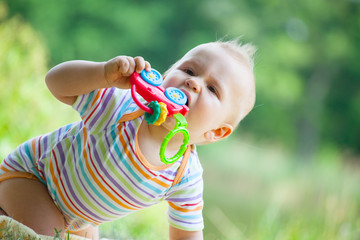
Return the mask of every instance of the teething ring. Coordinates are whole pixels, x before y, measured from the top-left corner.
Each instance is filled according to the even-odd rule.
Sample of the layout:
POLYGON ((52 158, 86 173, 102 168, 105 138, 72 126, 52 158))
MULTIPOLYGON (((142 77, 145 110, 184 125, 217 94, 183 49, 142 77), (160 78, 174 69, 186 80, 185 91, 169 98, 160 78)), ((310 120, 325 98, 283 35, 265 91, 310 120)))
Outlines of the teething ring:
POLYGON ((152 114, 153 110, 147 106, 146 106, 142 103, 139 100, 136 95, 136 86, 134 83, 131 87, 131 94, 134 101, 141 109, 150 114, 152 114))
POLYGON ((161 108, 160 104, 156 101, 151 101, 148 105, 149 108, 152 109, 152 114, 145 112, 145 119, 148 124, 154 124, 157 120, 158 122, 159 117, 161 113, 161 108))
POLYGON ((187 123, 184 116, 180 114, 176 114, 174 115, 173 115, 176 121, 176 123, 174 129, 170 131, 164 139, 161 145, 160 150, 160 158, 163 163, 168 164, 172 163, 176 161, 183 155, 186 150, 187 146, 189 142, 189 134, 187 128, 186 130, 187 124, 187 123), (182 133, 184 137, 183 142, 183 143, 178 151, 173 157, 167 158, 166 158, 165 154, 165 150, 167 146, 167 145, 173 136, 178 133, 182 133))
POLYGON ((155 124, 154 125, 158 126, 162 124, 166 120, 168 112, 167 108, 165 103, 161 102, 159 102, 160 108, 160 114, 157 121, 153 123, 155 124))

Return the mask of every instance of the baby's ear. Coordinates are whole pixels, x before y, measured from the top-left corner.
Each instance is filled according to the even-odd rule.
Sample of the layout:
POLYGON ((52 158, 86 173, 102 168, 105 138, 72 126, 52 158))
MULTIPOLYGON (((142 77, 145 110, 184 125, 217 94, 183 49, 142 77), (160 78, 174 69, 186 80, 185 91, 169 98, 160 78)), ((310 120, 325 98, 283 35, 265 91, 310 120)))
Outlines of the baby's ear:
POLYGON ((210 143, 218 141, 227 137, 233 132, 233 128, 230 124, 224 123, 219 128, 210 130, 204 133, 204 136, 207 142, 210 143))

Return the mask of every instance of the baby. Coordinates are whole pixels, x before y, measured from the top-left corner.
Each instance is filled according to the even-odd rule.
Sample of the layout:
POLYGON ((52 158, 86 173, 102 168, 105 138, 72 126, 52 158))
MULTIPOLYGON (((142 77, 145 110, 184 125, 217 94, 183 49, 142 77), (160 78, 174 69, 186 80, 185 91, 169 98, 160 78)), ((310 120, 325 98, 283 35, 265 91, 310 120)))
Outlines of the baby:
MULTIPOLYGON (((255 51, 251 44, 241 45, 235 41, 223 42, 219 41, 200 45, 190 50, 164 74, 163 88, 176 87, 182 90, 188 98, 189 113, 185 116, 188 123, 190 142, 183 156, 173 164, 165 165, 160 161, 159 152, 161 143, 168 132, 174 128, 175 119, 169 116, 161 126, 149 125, 144 119, 144 112, 136 105, 131 96, 129 79, 133 72, 150 71, 150 64, 141 57, 118 56, 106 62, 71 61, 60 64, 51 69, 46 76, 46 83, 49 89, 57 99, 73 107, 81 116, 81 121, 63 127, 51 133, 34 138, 22 144, 5 158, 0 165, 0 215, 6 215, 23 223, 42 235, 55 235, 54 228, 65 230, 77 235, 98 239, 98 227, 101 223, 114 220, 133 212, 153 205, 163 200, 168 201, 169 239, 202 239, 203 220, 202 216, 203 198, 202 168, 196 152, 195 144, 208 144, 224 139, 232 133, 238 124, 253 108, 255 100, 255 87, 252 56, 255 51)), ((183 142, 182 134, 174 136, 166 148, 166 156, 174 156, 183 142)))

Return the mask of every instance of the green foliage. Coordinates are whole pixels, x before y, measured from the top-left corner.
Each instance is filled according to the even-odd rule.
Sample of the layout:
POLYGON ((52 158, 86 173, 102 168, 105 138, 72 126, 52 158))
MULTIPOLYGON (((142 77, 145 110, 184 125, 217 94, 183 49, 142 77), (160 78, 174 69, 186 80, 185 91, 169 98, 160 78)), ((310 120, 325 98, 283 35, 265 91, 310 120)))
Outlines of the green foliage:
POLYGON ((104 61, 119 54, 140 55, 146 58, 159 69, 164 70, 178 58, 180 54, 178 50, 180 43, 187 48, 201 41, 213 39, 213 36, 209 37, 211 31, 194 31, 194 20, 199 29, 205 26, 205 22, 197 12, 201 5, 186 1, 179 3, 175 1, 170 3, 163 1, 139 1, 113 0, 104 2, 92 1, 75 1, 66 0, 55 3, 50 1, 40 3, 36 0, 24 1, 8 1, 10 15, 22 14, 41 34, 51 53, 51 65, 72 59, 82 59, 98 61, 104 61), (191 33, 196 33, 196 37, 191 33), (192 11, 188 11, 191 7, 192 11))
MULTIPOLYGON (((359 1, 351 1, 333 2, 323 1, 269 1, 265 3, 261 1, 253 1, 248 5, 254 5, 247 15, 234 13, 233 18, 246 18, 250 15, 256 14, 257 18, 249 18, 259 30, 253 38, 259 47, 258 57, 259 61, 256 70, 258 103, 261 107, 257 108, 243 123, 247 126, 261 138, 263 134, 278 141, 287 142, 286 146, 298 151, 301 157, 310 158, 325 144, 330 142, 336 144, 338 148, 346 148, 359 153, 360 119, 355 106, 357 97, 360 93, 357 79, 360 72, 357 66, 359 55, 358 43, 360 39, 356 29, 360 29, 359 15, 359 1)), ((238 7, 244 9, 243 4, 239 2, 238 7)))
POLYGON ((105 238, 116 239, 136 239, 163 240, 168 239, 168 224, 166 212, 167 212, 167 202, 163 202, 159 204, 132 214, 121 219, 120 220, 103 224, 100 228, 100 235, 105 238))
POLYGON ((345 165, 332 147, 323 149, 316 157, 318 161, 311 164, 300 163, 294 159, 290 153, 273 143, 265 147, 250 145, 251 139, 241 140, 233 138, 229 141, 218 143, 214 146, 207 146, 199 148, 199 152, 203 160, 206 204, 204 211, 206 229, 205 230, 205 239, 244 239, 261 240, 265 239, 282 240, 292 239, 297 240, 321 239, 338 240, 354 240, 360 238, 360 219, 358 213, 360 209, 359 165, 345 165), (219 149, 221 149, 221 158, 219 158, 219 149))
MULTIPOLYGON (((0 102, 1 111, 0 118, 0 157, 1 159, 22 142, 40 134, 46 133, 63 125, 67 122, 76 119, 75 115, 71 109, 66 110, 65 106, 54 99, 46 87, 44 80, 47 68, 47 54, 43 43, 29 24, 25 23, 18 15, 0 23, 0 60, 1 64, 0 73, 0 83, 1 87, 0 102)), ((1 3, 0 8, 4 15, 6 13, 5 6, 1 3)))

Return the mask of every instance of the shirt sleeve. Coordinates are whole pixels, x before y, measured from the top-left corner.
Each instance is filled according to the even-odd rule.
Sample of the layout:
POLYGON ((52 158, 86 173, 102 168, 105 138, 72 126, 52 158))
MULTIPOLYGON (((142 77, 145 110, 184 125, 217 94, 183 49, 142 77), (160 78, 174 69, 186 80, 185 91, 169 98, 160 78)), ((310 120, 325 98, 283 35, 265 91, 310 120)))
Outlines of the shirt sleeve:
POLYGON ((176 228, 181 229, 187 231, 201 231, 204 227, 202 212, 203 206, 203 188, 202 169, 195 169, 191 167, 187 171, 180 183, 172 187, 166 200, 168 201, 169 205, 168 212, 168 216, 169 224, 176 228))
POLYGON ((127 110, 128 111, 132 106, 135 110, 136 104, 130 104, 133 103, 130 91, 116 88, 105 88, 101 89, 97 89, 87 94, 82 95, 78 96, 72 107, 79 113, 88 131, 93 132, 98 132, 104 129, 117 123, 117 122, 124 114, 127 110))

